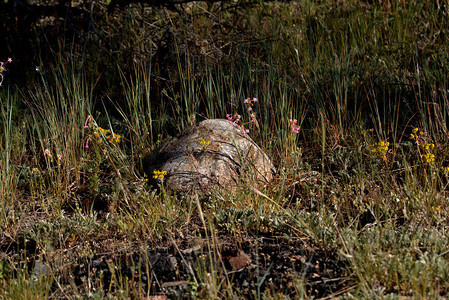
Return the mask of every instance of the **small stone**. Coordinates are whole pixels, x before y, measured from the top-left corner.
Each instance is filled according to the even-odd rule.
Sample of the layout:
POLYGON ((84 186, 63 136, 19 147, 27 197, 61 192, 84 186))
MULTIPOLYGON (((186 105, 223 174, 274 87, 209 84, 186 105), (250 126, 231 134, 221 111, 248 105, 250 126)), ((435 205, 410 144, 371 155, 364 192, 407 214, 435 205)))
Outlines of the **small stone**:
POLYGON ((153 182, 163 181, 167 188, 174 191, 190 194, 202 193, 208 195, 215 189, 226 190, 230 191, 235 190, 239 183, 243 181, 250 182, 251 185, 265 185, 272 180, 275 169, 270 159, 251 138, 235 125, 226 120, 220 119, 212 119, 203 121, 181 133, 167 142, 147 159, 146 170, 148 175, 159 174, 166 171, 165 176, 155 176, 153 182))
POLYGON ((249 265, 252 261, 249 255, 247 255, 244 251, 239 249, 236 255, 227 258, 233 270, 238 270, 243 268, 249 265))
POLYGON ((170 258, 169 256, 169 261, 171 269, 173 270, 177 269, 178 265, 177 260, 175 257, 171 256, 170 258))
POLYGON ((97 259, 97 260, 92 261, 92 266, 93 268, 97 268, 102 269, 107 268, 107 264, 102 260, 101 259, 97 259))
POLYGON ((43 276, 47 276, 51 274, 51 270, 49 266, 40 261, 36 261, 34 265, 34 266, 32 274, 32 279, 36 281, 41 277, 43 276))

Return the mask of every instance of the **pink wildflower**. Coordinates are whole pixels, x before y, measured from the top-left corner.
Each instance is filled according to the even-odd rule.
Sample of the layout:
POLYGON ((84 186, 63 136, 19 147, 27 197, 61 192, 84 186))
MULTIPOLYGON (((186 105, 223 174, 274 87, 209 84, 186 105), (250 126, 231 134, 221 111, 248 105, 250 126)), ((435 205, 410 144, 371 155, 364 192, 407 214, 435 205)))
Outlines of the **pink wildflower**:
POLYGON ((249 129, 245 128, 243 124, 242 126, 237 126, 242 130, 242 134, 245 135, 248 133, 249 133, 249 129))
POLYGON ((248 98, 244 100, 244 102, 247 106, 248 113, 249 111, 251 120, 250 121, 246 123, 242 123, 241 118, 243 117, 242 116, 236 113, 234 115, 228 114, 226 114, 226 117, 230 123, 235 125, 237 128, 241 130, 243 135, 245 135, 249 133, 249 129, 245 128, 245 125, 252 123, 255 123, 256 126, 259 127, 259 125, 255 115, 253 112, 253 108, 251 107, 255 104, 253 103, 258 101, 258 99, 256 98, 248 98))
POLYGON ((86 142, 85 147, 87 150, 89 148, 89 144, 90 138, 86 138, 86 142))
POLYGON ((49 149, 45 149, 44 152, 44 156, 47 157, 51 157, 51 154, 49 149))
POLYGON ((88 116, 85 121, 84 128, 88 128, 88 124, 90 121, 91 116, 88 116))
POLYGON ((248 108, 248 111, 251 111, 252 110, 252 106, 255 104, 253 103, 258 101, 258 99, 256 98, 251 98, 253 99, 248 98, 244 100, 244 103, 247 104, 248 108))
POLYGON ((299 133, 300 126, 297 125, 297 119, 290 119, 290 124, 292 131, 292 133, 296 133, 295 134, 299 133))
POLYGON ((250 114, 251 120, 251 122, 254 122, 259 129, 259 125, 258 122, 254 113, 252 113, 250 114))
POLYGON ((232 123, 236 124, 240 121, 241 117, 241 115, 238 115, 236 112, 234 115, 228 114, 226 116, 229 122, 232 123))
POLYGON ((5 62, 0 62, 0 67, 3 67, 7 65, 7 64, 12 62, 12 59, 11 58, 7 58, 9 59, 5 62))

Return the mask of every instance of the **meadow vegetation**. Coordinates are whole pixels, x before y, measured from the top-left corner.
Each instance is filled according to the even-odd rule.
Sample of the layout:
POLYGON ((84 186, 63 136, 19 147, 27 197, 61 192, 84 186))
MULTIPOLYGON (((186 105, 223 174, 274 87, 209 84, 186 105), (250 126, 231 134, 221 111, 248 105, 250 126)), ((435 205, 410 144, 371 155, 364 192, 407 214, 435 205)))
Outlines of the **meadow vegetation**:
POLYGON ((208 299, 260 298, 267 299, 329 297, 355 298, 398 297, 429 298, 446 297, 449 291, 449 207, 448 202, 449 156, 448 136, 449 100, 449 5, 444 1, 260 1, 237 6, 241 1, 187 3, 176 10, 131 5, 120 13, 106 11, 94 24, 102 36, 59 45, 51 60, 43 62, 26 83, 12 84, 7 71, 14 68, 15 57, 2 69, 3 81, 0 91, 0 298, 142 298, 159 295, 208 299), (262 190, 242 184, 236 193, 215 192, 207 198, 172 194, 163 186, 164 173, 146 174, 144 158, 166 140, 195 123, 208 118, 233 118, 241 114, 241 124, 273 160, 277 170, 274 180, 262 190), (242 251, 252 259, 242 270, 230 257, 240 258, 242 251), (148 184, 155 175, 161 184, 156 188, 148 184), (160 261, 165 256, 168 263, 177 262, 166 268, 160 261))

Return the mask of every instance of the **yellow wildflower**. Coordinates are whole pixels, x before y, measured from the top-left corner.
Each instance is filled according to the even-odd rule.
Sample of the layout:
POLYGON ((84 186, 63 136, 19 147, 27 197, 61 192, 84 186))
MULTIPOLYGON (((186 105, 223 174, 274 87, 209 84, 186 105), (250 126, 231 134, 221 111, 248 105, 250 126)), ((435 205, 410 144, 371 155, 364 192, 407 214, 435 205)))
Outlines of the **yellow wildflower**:
POLYGON ((120 135, 113 133, 111 133, 111 134, 107 136, 108 140, 111 144, 115 143, 119 143, 120 142, 122 137, 120 135))
POLYGON ((155 170, 153 172, 153 178, 156 179, 163 179, 165 175, 166 176, 167 175, 167 171, 163 171, 155 170))
POLYGON ((202 138, 200 138, 199 141, 200 145, 205 146, 209 145, 210 144, 210 140, 205 140, 202 138))
POLYGON ((424 159, 425 162, 428 163, 433 162, 435 159, 435 155, 431 153, 427 153, 423 155, 424 159))
POLYGON ((423 147, 425 151, 429 152, 429 151, 434 149, 435 145, 432 143, 428 143, 421 146, 423 147))
POLYGON ((101 136, 105 137, 108 141, 108 142, 112 144, 120 142, 122 137, 119 135, 114 133, 110 130, 106 129, 103 128, 98 126, 94 132, 94 133, 97 137, 101 136))
POLYGON ((410 138, 413 139, 417 140, 421 137, 420 136, 424 135, 424 132, 419 130, 419 127, 418 129, 417 127, 412 129, 412 133, 410 134, 410 138))
POLYGON ((389 142, 380 141, 380 142, 374 144, 374 148, 372 149, 371 150, 372 153, 377 153, 378 156, 385 160, 387 159, 386 155, 388 151, 389 145, 390 145, 389 142))

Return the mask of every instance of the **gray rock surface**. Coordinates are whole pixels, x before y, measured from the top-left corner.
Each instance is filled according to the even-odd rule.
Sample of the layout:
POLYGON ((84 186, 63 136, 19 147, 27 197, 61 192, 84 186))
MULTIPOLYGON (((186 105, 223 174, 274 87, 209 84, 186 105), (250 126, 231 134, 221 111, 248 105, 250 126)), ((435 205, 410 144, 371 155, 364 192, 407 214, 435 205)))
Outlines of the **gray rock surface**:
MULTIPOLYGON (((243 133, 241 129, 227 120, 219 119, 204 120, 196 125, 186 130, 170 140, 148 158, 146 165, 146 172, 151 177, 154 171, 166 171, 167 173, 162 179, 167 188, 175 191, 190 194, 200 193, 207 194, 216 189, 234 190, 240 182, 244 181, 254 185, 266 184, 270 182, 275 170, 270 159, 252 140, 248 135, 243 133)), ((160 178, 152 180, 154 181, 161 180, 160 178)))

